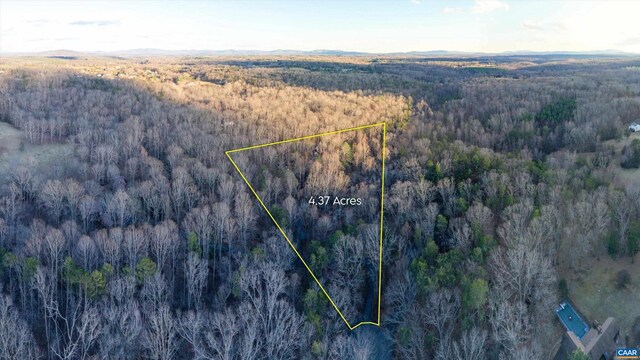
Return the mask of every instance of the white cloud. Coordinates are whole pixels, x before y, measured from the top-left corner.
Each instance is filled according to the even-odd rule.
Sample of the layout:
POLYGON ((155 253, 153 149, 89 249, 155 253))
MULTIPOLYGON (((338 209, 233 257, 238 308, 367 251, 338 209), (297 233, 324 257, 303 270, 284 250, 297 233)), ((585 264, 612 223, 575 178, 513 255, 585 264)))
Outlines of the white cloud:
POLYGON ((527 21, 522 22, 522 28, 526 30, 539 32, 548 31, 558 32, 567 30, 566 25, 558 22, 543 22, 527 21))
POLYGON ((6 52, 41 51, 55 49, 71 49, 81 51, 105 51, 137 48, 194 49, 265 49, 292 48, 304 50, 323 48, 377 52, 386 52, 437 49, 493 52, 519 50, 551 51, 555 50, 576 51, 615 49, 640 54, 640 33, 637 26, 640 3, 626 0, 553 2, 549 1, 486 1, 463 0, 432 4, 425 0, 416 0, 420 5, 414 5, 411 0, 403 0, 405 5, 415 9, 436 6, 435 11, 412 11, 409 21, 391 19, 383 26, 366 25, 377 24, 379 12, 389 12, 388 7, 380 2, 372 2, 373 10, 367 15, 353 21, 334 20, 341 26, 326 26, 325 12, 308 12, 305 19, 291 17, 285 12, 297 7, 286 8, 273 19, 266 19, 258 10, 263 2, 234 2, 234 7, 228 8, 217 2, 160 2, 153 9, 131 2, 119 1, 109 6, 99 2, 77 2, 65 3, 46 1, 35 7, 32 3, 0 0, 0 55, 6 52), (241 17, 235 15, 244 11, 248 12, 241 17), (185 7, 184 14, 176 10, 185 7))
POLYGON ((410 0, 411 3, 416 5, 420 5, 421 4, 421 0, 410 0))
POLYGON ((496 0, 476 0, 474 5, 471 9, 472 13, 484 14, 493 12, 498 10, 502 10, 506 11, 509 10, 509 4, 504 1, 496 0))
POLYGON ((77 21, 73 21, 68 23, 69 25, 78 26, 107 26, 116 25, 120 24, 120 21, 116 20, 81 20, 77 21))
POLYGON ((464 8, 458 7, 446 7, 441 10, 445 13, 456 13, 463 12, 464 10, 464 8))
POLYGON ((474 5, 470 7, 446 7, 442 9, 442 13, 458 13, 469 12, 479 14, 487 14, 496 11, 500 10, 507 11, 509 10, 509 5, 507 2, 498 0, 475 0, 474 5))
POLYGON ((617 43, 616 44, 616 45, 629 46, 640 45, 640 36, 636 36, 634 37, 630 37, 624 40, 617 43))

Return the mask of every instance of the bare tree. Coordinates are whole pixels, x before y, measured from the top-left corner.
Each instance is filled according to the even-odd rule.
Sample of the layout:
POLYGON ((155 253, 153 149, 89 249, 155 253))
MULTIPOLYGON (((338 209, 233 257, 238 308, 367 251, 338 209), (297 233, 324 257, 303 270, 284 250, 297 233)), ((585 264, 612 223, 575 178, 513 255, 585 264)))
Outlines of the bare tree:
POLYGON ((363 263, 364 253, 363 249, 364 245, 364 241, 360 241, 350 236, 343 236, 337 241, 332 258, 335 263, 336 271, 331 274, 333 281, 342 287, 347 287, 351 285, 356 286, 364 280, 365 272, 364 274, 363 263))
POLYGON ((168 292, 167 284, 160 273, 157 272, 145 280, 141 293, 142 298, 146 303, 146 308, 151 309, 157 309, 167 304, 168 292))
POLYGON ((592 253, 596 244, 602 237, 609 224, 609 211, 602 193, 598 193, 588 196, 583 196, 568 208, 567 215, 568 224, 565 228, 568 244, 574 251, 575 256, 571 257, 570 264, 573 267, 580 263, 583 258, 592 253))
POLYGON ((267 358, 292 359, 297 357, 297 350, 302 347, 302 342, 306 337, 306 329, 303 319, 288 302, 280 298, 284 293, 288 282, 282 271, 269 264, 265 264, 259 268, 248 271, 241 281, 240 286, 249 308, 244 311, 253 313, 257 320, 257 324, 260 331, 259 336, 263 339, 263 355, 267 358))
POLYGON ((98 340, 100 355, 105 358, 114 357, 123 358, 135 358, 140 356, 138 352, 140 337, 143 330, 143 326, 141 316, 136 304, 132 302, 121 305, 109 304, 104 307, 101 312, 105 324, 98 340))
POLYGON ((184 167, 177 167, 172 172, 171 197, 173 204, 175 218, 178 223, 182 221, 182 215, 185 206, 189 209, 193 207, 193 202, 197 196, 197 189, 192 178, 188 172, 184 167))
POLYGON ((164 360, 168 360, 173 359, 178 349, 179 342, 176 324, 168 306, 162 306, 149 316, 148 321, 148 326, 142 338, 142 344, 147 350, 148 356, 153 359, 164 360))
MULTIPOLYGON (((44 323, 45 333, 47 344, 52 344, 51 339, 51 323, 53 315, 52 309, 56 307, 54 298, 55 292, 54 280, 47 273, 49 272, 40 267, 39 266, 31 282, 31 286, 37 293, 42 304, 42 311, 44 323)), ((47 347, 48 355, 52 348, 47 347)))
POLYGON ((392 309, 386 317, 385 322, 392 324, 400 324, 403 320, 408 318, 408 313, 412 306, 417 292, 416 285, 408 270, 403 271, 394 269, 392 272, 396 274, 400 273, 396 278, 396 280, 389 283, 382 294, 384 298, 385 309, 386 308, 392 309))
POLYGON ((0 358, 10 360, 33 359, 39 357, 35 345, 35 340, 26 323, 20 318, 17 310, 13 305, 9 297, 0 294, 0 358))
POLYGON ((83 224, 83 228, 86 234, 90 230, 90 226, 89 226, 93 219, 94 215, 98 212, 96 203, 94 199, 88 195, 83 196, 78 205, 78 207, 83 224))
POLYGON ((240 344, 238 344, 238 334, 241 330, 236 315, 232 313, 228 308, 224 312, 213 314, 209 321, 208 331, 205 332, 204 338, 208 348, 211 349, 211 354, 205 358, 209 359, 233 360, 240 344))
POLYGON ((240 350, 240 359, 254 360, 260 358, 259 352, 262 345, 262 341, 260 330, 260 321, 251 312, 251 305, 248 303, 242 303, 238 309, 238 316, 240 320, 241 328, 243 329, 238 342, 240 350))
POLYGON ((64 208, 64 200, 66 189, 64 185, 58 180, 48 180, 44 185, 40 192, 40 199, 50 215, 56 223, 59 223, 62 212, 64 208))
POLYGON ((199 244, 203 255, 208 260, 211 249, 211 241, 213 230, 213 221, 211 211, 209 206, 203 206, 205 207, 192 209, 185 217, 182 225, 187 233, 194 233, 197 235, 199 244))
POLYGON ((78 351, 81 359, 86 359, 90 358, 91 350, 97 342, 102 333, 102 320, 99 311, 95 308, 88 308, 83 312, 80 320, 80 324, 78 328, 78 351))
POLYGON ((475 202, 469 208, 465 215, 467 219, 472 227, 476 227, 480 230, 485 234, 490 234, 493 227, 493 214, 490 209, 484 206, 480 202, 475 202))
POLYGON ((552 288, 555 278, 549 259, 545 257, 537 250, 531 250, 522 244, 518 244, 514 248, 505 250, 500 249, 496 251, 490 260, 490 268, 493 274, 493 280, 496 288, 503 293, 505 297, 514 296, 517 301, 521 303, 533 303, 543 308, 546 303, 550 300, 548 295, 552 288))
POLYGON ((519 302, 514 304, 500 295, 494 297, 490 297, 490 301, 492 310, 491 315, 491 324, 493 331, 493 338, 503 346, 507 353, 514 353, 517 349, 530 340, 533 325, 525 304, 519 302))
POLYGON ((65 182, 65 192, 66 206, 72 220, 75 221, 79 208, 80 203, 84 194, 84 190, 82 186, 76 181, 72 179, 67 179, 65 182))
POLYGON ((474 326, 472 329, 464 332, 459 341, 454 343, 453 347, 454 353, 454 358, 458 360, 481 360, 485 359, 487 335, 487 330, 482 330, 474 326))
POLYGON ((427 206, 434 199, 436 191, 433 184, 421 177, 416 184, 414 189, 415 193, 415 197, 417 202, 420 206, 427 206))
POLYGON ((189 311, 177 316, 177 327, 179 335, 191 346, 194 354, 194 358, 201 359, 205 359, 210 358, 208 351, 204 343, 203 336, 205 325, 208 322, 207 311, 189 311))
POLYGON ((124 142, 123 140, 124 152, 125 157, 131 157, 135 152, 141 146, 145 136, 144 131, 144 126, 140 120, 140 118, 136 116, 132 116, 126 120, 126 121, 123 125, 124 130, 123 132, 124 142))
POLYGON ((290 224, 294 223, 297 221, 299 214, 297 210, 297 203, 295 199, 291 196, 290 195, 284 200, 283 205, 283 207, 287 214, 287 218, 290 224))
POLYGON ((455 184, 451 178, 445 178, 437 182, 436 189, 442 201, 445 213, 449 216, 455 216, 455 199, 456 201, 455 192, 455 184))
POLYGON ((53 315, 56 319, 57 325, 63 329, 59 343, 52 351, 58 359, 87 359, 90 355, 90 351, 100 334, 101 330, 101 322, 98 311, 94 308, 90 308, 83 312, 81 309, 81 304, 78 304, 74 307, 68 308, 65 314, 61 313, 56 303, 54 303, 51 309, 53 315))
POLYGON ((125 190, 119 189, 113 196, 109 201, 107 205, 106 210, 110 217, 112 223, 122 228, 129 223, 130 219, 133 215, 133 204, 132 200, 125 190))
POLYGON ((91 270, 95 267, 97 260, 98 255, 98 251, 93 239, 87 236, 82 236, 79 240, 76 245, 75 252, 79 261, 82 265, 85 270, 91 270))
POLYGON ((272 263, 285 271, 293 270, 295 260, 297 259, 295 253, 290 248, 285 245, 286 243, 284 239, 278 234, 274 236, 269 236, 261 245, 265 251, 265 260, 272 263))
POLYGON ((104 230, 97 231, 94 235, 94 241, 101 254, 106 262, 118 269, 120 264, 120 260, 122 248, 122 237, 115 234, 121 229, 112 229, 110 233, 103 229, 104 230))
POLYGON ((361 332, 354 337, 356 338, 351 338, 353 359, 360 360, 366 360, 370 359, 374 356, 375 352, 373 341, 368 335, 367 333, 361 332))
POLYGON ((4 242, 8 232, 8 227, 4 219, 0 219, 0 247, 4 247, 4 242))
POLYGON ((448 338, 442 339, 438 342, 436 347, 434 356, 433 356, 435 360, 446 360, 454 358, 454 352, 453 343, 450 337, 446 337, 448 338))
POLYGON ((421 313, 421 317, 425 323, 434 327, 440 342, 449 342, 452 331, 451 330, 460 309, 460 300, 459 295, 452 291, 445 288, 444 290, 433 293, 429 295, 427 302, 421 313))
POLYGON ((350 179, 348 175, 346 175, 342 169, 338 153, 332 153, 323 155, 321 161, 315 161, 311 167, 309 174, 306 180, 305 188, 312 193, 323 194, 335 193, 343 189, 348 186, 350 179))
POLYGON ((430 357, 429 350, 429 345, 427 342, 429 331, 425 323, 423 322, 422 311, 418 306, 414 305, 408 309, 402 326, 407 329, 407 335, 405 341, 395 340, 398 344, 397 349, 399 356, 404 359, 413 360, 426 359, 430 357))
POLYGON ((208 273, 207 261, 201 258, 191 251, 187 256, 184 266, 186 280, 187 294, 187 300, 189 308, 199 308, 202 299, 202 295, 206 281, 208 273))
POLYGON ((506 208, 503 213, 502 216, 504 220, 502 224, 498 230, 498 234, 503 243, 509 246, 523 242, 527 234, 527 230, 532 216, 533 206, 529 200, 524 202, 515 204, 506 208))
POLYGON ((11 175, 12 180, 17 186, 20 190, 22 194, 27 200, 31 200, 35 197, 36 189, 36 175, 32 172, 30 167, 24 166, 18 166, 12 170, 11 175))
POLYGON ((415 208, 413 190, 414 184, 408 181, 403 182, 398 182, 391 187, 391 192, 388 203, 388 210, 392 210, 397 214, 405 217, 410 215, 411 210, 415 208))
POLYGON ((338 360, 343 359, 352 358, 353 355, 349 340, 346 336, 342 335, 338 335, 329 345, 328 343, 329 349, 328 358, 332 360, 338 360))
POLYGON ((235 184, 233 181, 232 177, 227 175, 222 177, 219 183, 218 189, 218 193, 222 202, 226 204, 230 204, 233 198, 233 194, 235 193, 235 184))
POLYGON ((255 214, 253 201, 246 192, 239 192, 235 198, 235 208, 234 210, 237 227, 237 232, 243 244, 246 244, 247 238, 250 234, 255 224, 256 215, 255 214))
MULTIPOLYGON (((166 272, 169 259, 173 259, 176 255, 175 253, 178 245, 179 236, 178 235, 178 230, 174 222, 170 220, 167 220, 157 225, 153 229, 153 236, 150 242, 150 247, 156 258, 159 271, 166 272)), ((171 266, 175 265, 173 262, 171 266)))
POLYGON ((43 246, 43 258, 46 259, 46 262, 52 274, 58 274, 58 269, 60 268, 60 264, 65 245, 65 239, 62 232, 57 229, 50 229, 45 236, 43 246))
POLYGON ((429 205, 417 211, 416 227, 421 230, 422 236, 419 243, 417 244, 419 248, 423 248, 426 243, 427 239, 433 238, 435 225, 437 216, 439 212, 439 208, 437 203, 430 203, 429 205))
POLYGON ((468 254, 472 249, 473 245, 471 235, 471 228, 467 223, 465 218, 454 218, 450 223, 453 238, 455 242, 457 248, 461 249, 464 254, 468 254))
POLYGON ((234 220, 231 216, 231 212, 227 203, 223 202, 219 202, 212 205, 212 212, 214 236, 214 242, 213 246, 214 256, 214 271, 215 273, 216 252, 223 242, 225 240, 227 240, 228 246, 228 271, 230 274, 231 246, 230 231, 235 224, 234 220))
POLYGON ((128 265, 135 271, 138 260, 142 257, 146 255, 148 238, 145 234, 145 230, 150 231, 150 229, 136 228, 131 226, 124 230, 123 252, 128 265))
POLYGON ((619 238, 619 243, 622 248, 627 242, 628 230, 634 211, 633 205, 631 203, 624 193, 615 191, 610 194, 610 205, 613 211, 613 216, 619 238))
POLYGON ((3 220, 5 234, 11 239, 15 236, 17 229, 19 215, 21 211, 22 205, 18 188, 13 184, 9 186, 9 193, 5 196, 0 196, 0 215, 3 220))

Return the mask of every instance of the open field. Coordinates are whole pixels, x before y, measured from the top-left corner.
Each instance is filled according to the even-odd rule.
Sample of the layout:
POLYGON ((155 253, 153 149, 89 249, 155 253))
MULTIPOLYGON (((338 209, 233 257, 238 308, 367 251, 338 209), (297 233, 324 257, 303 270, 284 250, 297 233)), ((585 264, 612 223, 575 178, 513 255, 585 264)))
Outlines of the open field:
MULTIPOLYGON (((622 139, 610 140, 603 142, 603 147, 613 149, 615 160, 610 163, 608 167, 601 169, 596 169, 592 172, 596 177, 603 181, 611 184, 621 189, 628 189, 640 187, 640 169, 625 169, 620 166, 620 161, 622 149, 626 146, 630 145, 633 140, 640 139, 640 133, 627 133, 622 139)), ((584 154, 590 158, 592 158, 596 154, 594 153, 584 154)))
POLYGON ((589 322, 598 321, 602 323, 609 317, 614 317, 618 319, 620 326, 620 333, 623 337, 630 333, 631 326, 636 317, 640 316, 640 267, 640 261, 636 261, 632 265, 629 257, 614 259, 604 256, 594 260, 589 265, 589 270, 584 273, 568 273, 566 277, 568 284, 570 298, 587 317, 589 322), (620 289, 616 288, 615 277, 616 273, 625 268, 631 275, 631 281, 626 288, 620 289))
MULTIPOLYGON (((626 188, 636 188, 640 187, 640 169, 625 169, 618 167, 614 175, 613 183, 620 186, 624 186, 626 188)), ((620 146, 615 150, 618 152, 625 146, 630 145, 632 141, 636 139, 640 139, 640 133, 632 133, 622 141, 620 141, 620 146)))
POLYGON ((27 165, 45 173, 55 173, 57 169, 61 167, 72 150, 71 146, 67 144, 58 144, 30 145, 23 140, 21 131, 6 123, 0 122, 0 180, 4 180, 12 168, 19 165, 27 165))
POLYGON ((623 147, 629 145, 635 139, 640 139, 640 132, 631 133, 629 132, 625 132, 625 136, 621 139, 616 139, 610 140, 603 142, 604 147, 605 146, 612 146, 614 150, 618 153, 621 151, 623 147))
POLYGON ((640 169, 622 169, 620 168, 614 175, 613 183, 617 185, 628 187, 636 187, 640 186, 640 169))

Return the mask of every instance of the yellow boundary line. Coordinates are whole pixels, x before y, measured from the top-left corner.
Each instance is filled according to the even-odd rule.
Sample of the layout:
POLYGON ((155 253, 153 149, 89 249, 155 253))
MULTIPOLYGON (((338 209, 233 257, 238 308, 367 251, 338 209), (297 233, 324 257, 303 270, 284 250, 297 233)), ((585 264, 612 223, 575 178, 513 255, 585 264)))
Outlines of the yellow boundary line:
POLYGON ((226 151, 225 154, 227 154, 247 150, 259 148, 269 146, 292 142, 308 139, 315 138, 327 135, 331 135, 346 132, 364 129, 379 126, 383 126, 386 132, 386 123, 377 123, 375 124, 367 125, 355 127, 339 130, 321 133, 320 134, 312 135, 278 141, 256 145, 235 149, 226 151))
POLYGON ((382 276, 382 257, 383 235, 384 203, 385 158, 386 156, 386 122, 373 124, 355 127, 312 135, 246 147, 225 151, 226 155, 234 167, 278 229, 320 288, 349 329, 352 330, 362 325, 370 325, 381 326, 381 298, 382 276), (348 321, 339 309, 333 300, 314 273, 303 258, 262 200, 233 159, 230 154, 241 151, 259 148, 313 138, 375 127, 382 126, 383 130, 382 135, 382 165, 381 188, 380 223, 379 253, 378 302, 378 307, 377 322, 361 322, 353 326, 348 321))

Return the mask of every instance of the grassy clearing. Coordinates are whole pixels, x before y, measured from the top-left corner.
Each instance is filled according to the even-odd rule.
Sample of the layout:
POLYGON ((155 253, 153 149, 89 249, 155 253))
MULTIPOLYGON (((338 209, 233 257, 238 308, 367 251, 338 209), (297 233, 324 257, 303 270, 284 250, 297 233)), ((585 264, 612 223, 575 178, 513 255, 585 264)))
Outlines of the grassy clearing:
POLYGON ((67 144, 55 144, 31 145, 23 141, 22 132, 6 123, 0 122, 0 180, 4 179, 12 168, 22 164, 34 168, 36 173, 51 174, 57 168, 64 167, 72 151, 72 146, 67 144))
POLYGON ((13 127, 8 123, 0 122, 0 157, 8 151, 12 151, 18 149, 21 138, 21 132, 17 129, 13 127))
MULTIPOLYGON (((602 255, 590 259, 590 263, 582 265, 582 270, 573 270, 568 268, 566 264, 562 264, 559 270, 560 275, 566 279, 568 283, 569 295, 579 308, 588 318, 592 323, 595 319, 601 323, 611 316, 617 318, 620 323, 622 338, 629 334, 634 320, 640 313, 640 256, 637 256, 634 265, 629 257, 624 257, 613 259, 607 255, 602 255), (615 280, 616 273, 623 269, 627 270, 631 276, 631 282, 626 288, 618 289, 615 280)), ((628 189, 634 187, 640 187, 640 169, 623 169, 620 165, 620 154, 624 146, 628 145, 635 139, 640 138, 640 133, 632 133, 622 139, 610 140, 604 144, 612 147, 616 153, 614 161, 605 169, 594 170, 593 175, 619 189, 628 189)))
POLYGON ((630 333, 631 326, 635 317, 640 316, 640 262, 638 258, 633 265, 629 257, 614 259, 606 256, 599 259, 594 259, 592 263, 588 264, 588 270, 581 272, 569 272, 563 275, 568 280, 569 295, 576 305, 588 318, 592 322, 596 320, 602 323, 610 316, 617 318, 621 328, 620 332, 623 337, 630 333), (631 282, 626 288, 618 289, 615 280, 616 273, 625 268, 631 275, 631 282))
MULTIPOLYGON (((640 169, 624 169, 619 166, 618 165, 616 170, 613 174, 613 184, 625 188, 640 188, 640 169)), ((621 151, 623 147, 630 144, 635 139, 640 139, 640 133, 634 133, 625 139, 626 140, 621 141, 620 150, 616 150, 617 152, 621 151)))
POLYGON ((621 151, 624 146, 631 144, 631 142, 635 139, 640 139, 640 132, 633 133, 627 132, 626 132, 624 137, 621 139, 608 140, 604 142, 603 141, 603 145, 608 146, 612 146, 614 150, 618 153, 621 151))
POLYGON ((635 187, 640 187, 640 169, 625 169, 620 166, 620 162, 621 152, 624 147, 630 144, 635 139, 640 139, 640 133, 632 133, 622 139, 614 140, 610 140, 604 143, 606 145, 612 147, 616 154, 616 159, 605 169, 599 169, 594 171, 593 174, 598 178, 613 185, 618 188, 623 189, 627 189, 635 187))

